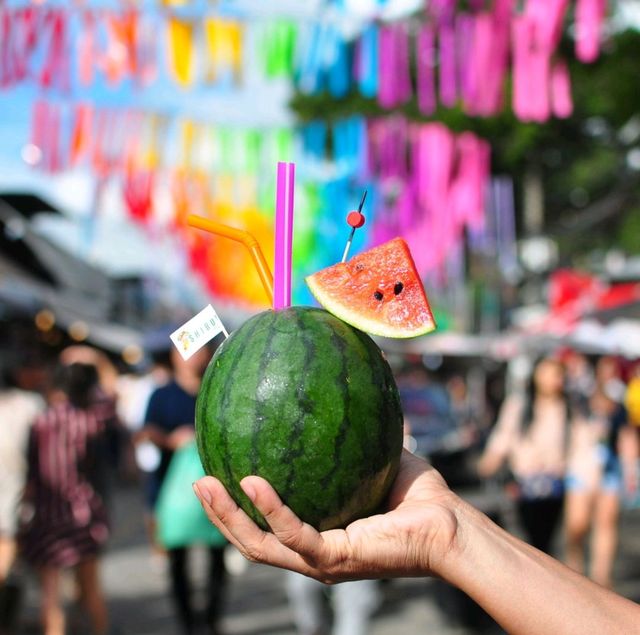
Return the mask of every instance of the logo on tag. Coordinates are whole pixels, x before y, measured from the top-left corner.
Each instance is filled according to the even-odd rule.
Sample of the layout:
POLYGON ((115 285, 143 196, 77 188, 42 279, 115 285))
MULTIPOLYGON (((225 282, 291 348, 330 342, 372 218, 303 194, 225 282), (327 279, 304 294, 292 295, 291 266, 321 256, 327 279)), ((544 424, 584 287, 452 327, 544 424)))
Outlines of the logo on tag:
POLYGON ((228 334, 219 317, 211 305, 208 306, 171 334, 170 337, 183 359, 187 360, 216 336, 221 332, 228 338, 228 334))

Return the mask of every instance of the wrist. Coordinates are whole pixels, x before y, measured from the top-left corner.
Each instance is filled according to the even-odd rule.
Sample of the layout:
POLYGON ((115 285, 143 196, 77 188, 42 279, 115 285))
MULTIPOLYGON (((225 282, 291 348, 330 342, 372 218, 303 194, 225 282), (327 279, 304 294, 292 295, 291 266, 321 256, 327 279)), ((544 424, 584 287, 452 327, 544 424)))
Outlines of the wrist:
POLYGON ((477 557, 477 543, 487 540, 491 541, 493 533, 501 531, 488 517, 463 499, 454 494, 451 508, 455 522, 455 531, 448 549, 443 552, 443 556, 435 563, 434 561, 433 574, 454 585, 463 588, 466 582, 473 573, 474 562, 477 557))
POLYGON ((434 539, 442 541, 440 545, 431 545, 429 550, 430 556, 428 567, 428 573, 453 584, 452 575, 465 560, 465 553, 467 549, 470 532, 475 528, 474 523, 478 523, 476 516, 482 516, 470 505, 454 493, 450 491, 450 500, 445 504, 450 513, 448 530, 439 532, 434 539))

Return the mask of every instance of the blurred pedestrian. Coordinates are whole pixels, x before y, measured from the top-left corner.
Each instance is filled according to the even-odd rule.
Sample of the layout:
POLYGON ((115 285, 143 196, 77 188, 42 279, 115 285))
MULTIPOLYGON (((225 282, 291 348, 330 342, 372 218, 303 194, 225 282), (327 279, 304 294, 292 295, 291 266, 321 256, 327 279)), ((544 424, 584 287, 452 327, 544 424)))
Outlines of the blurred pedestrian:
MULTIPOLYGON (((196 399, 204 370, 211 356, 211 350, 204 348, 194 354, 189 360, 185 361, 174 348, 171 353, 172 377, 167 384, 155 390, 150 397, 143 429, 137 435, 136 442, 151 442, 161 451, 161 459, 157 468, 150 476, 147 483, 147 504, 152 513, 155 511, 159 493, 166 476, 175 451, 193 442, 195 435, 195 409, 196 399)), ((188 564, 189 548, 185 546, 167 549, 171 589, 171 593, 183 632, 188 635, 195 632, 197 623, 193 602, 192 586, 188 564)), ((210 546, 209 553, 208 603, 205 620, 211 634, 217 633, 226 574, 224 563, 224 546, 210 546)), ((191 495, 188 490, 185 495, 191 495)))
POLYGON ((110 462, 118 474, 122 474, 121 464, 124 448, 131 442, 126 429, 118 417, 118 399, 117 386, 119 378, 119 374, 114 364, 105 352, 87 345, 73 345, 64 349, 60 354, 60 362, 67 366, 76 363, 94 367, 97 374, 97 384, 93 392, 92 398, 93 408, 100 413, 100 417, 112 420, 118 424, 108 427, 105 432, 106 438, 105 448, 110 462))
MULTIPOLYGON (((331 588, 331 594, 334 617, 332 635, 367 635, 371 618, 381 601, 377 580, 359 580, 346 582, 331 588)), ((330 588, 318 581, 294 572, 286 572, 286 588, 296 627, 299 635, 322 635, 327 632, 324 595, 330 588)))
POLYGON ((593 369, 587 358, 583 353, 570 349, 562 351, 561 358, 566 370, 566 392, 573 406, 580 410, 584 410, 595 389, 595 377, 593 369))
POLYGON ((492 477, 507 461, 516 485, 516 508, 518 517, 528 542, 546 553, 551 553, 553 538, 562 516, 566 457, 572 417, 568 400, 564 392, 565 373, 562 364, 556 359, 548 357, 541 360, 535 365, 527 388, 523 394, 517 393, 509 395, 502 406, 497 424, 493 430, 478 465, 479 474, 484 477, 492 477))
POLYGON ((596 364, 595 373, 595 387, 603 392, 610 399, 616 403, 621 404, 624 402, 625 394, 627 388, 622 376, 621 365, 615 357, 607 355, 600 358, 596 364))
POLYGON ((31 430, 28 455, 28 476, 23 502, 20 542, 23 556, 38 572, 42 591, 41 618, 45 635, 65 635, 65 616, 61 601, 61 578, 64 569, 75 568, 81 603, 89 614, 94 634, 101 635, 108 631, 108 617, 99 577, 99 557, 110 534, 106 502, 107 464, 107 431, 115 424, 114 411, 99 400, 98 375, 94 365, 73 363, 59 366, 55 372, 47 410, 37 418, 31 430))
POLYGON ((17 553, 17 544, 16 535, 19 502, 24 488, 27 471, 27 445, 31 426, 38 415, 44 408, 44 401, 38 394, 24 390, 19 386, 16 376, 16 369, 6 369, 4 373, 3 384, 0 390, 0 632, 10 629, 17 616, 18 603, 20 588, 16 580, 10 579, 17 553))
POLYGON ((597 386, 588 404, 588 413, 576 421, 567 472, 567 491, 565 521, 566 547, 566 563, 580 573, 585 569, 585 543, 590 530, 592 530, 590 566, 590 574, 593 580, 604 586, 611 587, 611 577, 617 545, 620 500, 624 490, 630 498, 636 491, 637 477, 638 440, 635 430, 629 425, 627 411, 619 400, 625 393, 620 388, 621 380, 612 358, 601 358, 596 369, 597 386))

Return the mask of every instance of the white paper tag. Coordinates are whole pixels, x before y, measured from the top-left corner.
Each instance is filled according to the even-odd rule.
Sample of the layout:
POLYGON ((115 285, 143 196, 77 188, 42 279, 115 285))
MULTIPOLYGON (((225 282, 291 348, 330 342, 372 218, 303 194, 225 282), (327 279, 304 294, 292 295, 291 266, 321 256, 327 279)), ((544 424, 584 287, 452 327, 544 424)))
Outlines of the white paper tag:
POLYGON ((228 334, 218 315, 210 304, 170 335, 172 341, 184 359, 188 359, 221 332, 228 338, 228 334))

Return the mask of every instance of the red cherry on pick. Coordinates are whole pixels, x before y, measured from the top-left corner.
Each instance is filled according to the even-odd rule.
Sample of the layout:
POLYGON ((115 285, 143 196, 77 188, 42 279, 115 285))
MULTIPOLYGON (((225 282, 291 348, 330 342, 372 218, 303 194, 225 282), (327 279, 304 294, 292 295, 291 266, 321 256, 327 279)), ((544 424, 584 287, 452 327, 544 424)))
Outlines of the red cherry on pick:
POLYGON ((347 217, 347 223, 352 227, 356 229, 362 227, 365 223, 365 218, 363 214, 357 211, 351 211, 347 217))

